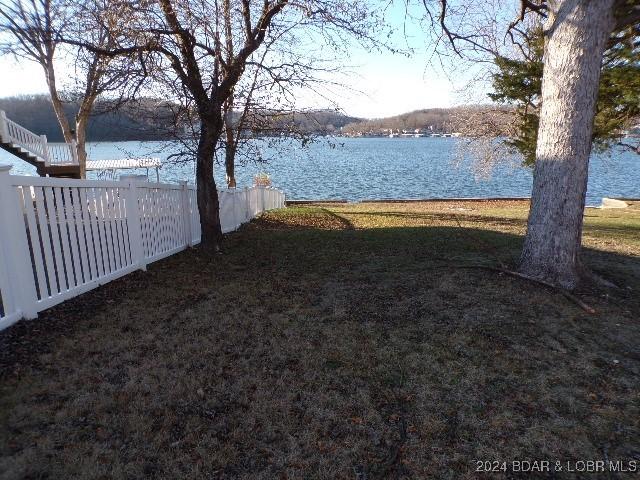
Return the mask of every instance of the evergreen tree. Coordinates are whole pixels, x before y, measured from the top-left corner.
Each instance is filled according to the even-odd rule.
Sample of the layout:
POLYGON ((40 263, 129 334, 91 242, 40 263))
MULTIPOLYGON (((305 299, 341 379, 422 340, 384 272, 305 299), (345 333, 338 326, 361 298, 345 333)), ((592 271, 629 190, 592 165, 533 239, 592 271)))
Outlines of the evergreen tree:
MULTIPOLYGON (((617 33, 613 36, 612 45, 605 54, 600 81, 592 139, 595 150, 603 151, 618 143, 621 136, 632 120, 640 115, 640 42, 634 29, 628 29, 617 33)), ((496 57, 495 62, 498 72, 494 73, 492 83, 494 91, 488 95, 494 101, 515 106, 518 123, 515 136, 505 139, 505 143, 521 154, 525 165, 532 167, 535 161, 539 118, 543 68, 544 39, 541 27, 530 29, 522 49, 522 56, 518 58, 496 57)))

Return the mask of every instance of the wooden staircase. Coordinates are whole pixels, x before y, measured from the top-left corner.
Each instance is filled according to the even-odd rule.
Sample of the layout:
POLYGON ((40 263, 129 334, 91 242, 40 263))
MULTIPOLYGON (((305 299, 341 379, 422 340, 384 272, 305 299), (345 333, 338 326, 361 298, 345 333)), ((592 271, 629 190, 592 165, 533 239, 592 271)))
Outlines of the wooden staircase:
POLYGON ((8 152, 34 166, 40 176, 80 178, 80 171, 75 142, 70 144, 49 143, 45 135, 37 135, 7 118, 5 112, 0 110, 0 147, 8 152))

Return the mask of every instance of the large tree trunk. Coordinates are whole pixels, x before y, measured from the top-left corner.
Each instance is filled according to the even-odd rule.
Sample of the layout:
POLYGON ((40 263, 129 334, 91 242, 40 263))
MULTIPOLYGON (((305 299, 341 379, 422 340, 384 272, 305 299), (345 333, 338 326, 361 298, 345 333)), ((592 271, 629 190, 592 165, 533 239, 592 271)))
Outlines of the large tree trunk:
POLYGON ((73 132, 69 123, 65 115, 62 101, 60 98, 58 93, 54 67, 52 60, 48 60, 41 64, 41 65, 44 70, 52 104, 55 114, 62 131, 65 142, 70 143, 73 139, 73 132))
POLYGON ((520 272, 566 288, 575 288, 584 272, 580 262, 581 238, 593 125, 602 59, 606 42, 614 26, 613 6, 614 0, 557 0, 549 2, 549 16, 545 29, 544 70, 542 88, 542 99, 531 204, 527 231, 520 263, 520 272))
POLYGON ((48 61, 42 65, 45 72, 47 83, 54 112, 62 131, 64 140, 67 144, 71 144, 75 139, 76 143, 76 152, 78 156, 80 167, 78 174, 79 178, 83 179, 86 178, 86 151, 85 147, 86 139, 85 133, 86 129, 86 118, 81 122, 76 122, 76 132, 73 131, 64 111, 63 103, 58 93, 54 67, 52 61, 48 61))
POLYGON ((202 120, 200 126, 200 136, 197 150, 196 167, 197 193, 197 200, 200 218, 202 236, 201 245, 219 250, 222 242, 222 235, 219 212, 219 200, 213 170, 215 149, 221 133, 221 127, 216 127, 215 123, 202 120))
POLYGON ((76 122, 76 151, 80 168, 80 178, 86 178, 86 164, 87 160, 86 143, 86 129, 89 115, 87 114, 79 117, 76 122))
MULTIPOLYGON (((234 90, 233 88, 224 104, 225 132, 226 139, 225 150, 225 160, 226 180, 228 188, 236 188, 235 169, 235 141, 233 127, 233 118, 234 90)), ((232 61, 234 51, 231 12, 231 4, 230 0, 223 0, 223 11, 225 31, 226 47, 226 60, 228 64, 232 61)))
MULTIPOLYGON (((90 94, 86 94, 82 101, 76 116, 76 130, 75 135, 76 145, 76 149, 80 170, 80 178, 86 178, 86 164, 87 160, 86 143, 86 131, 88 124, 97 96, 94 92, 90 94)), ((91 72, 93 78, 87 80, 87 83, 94 84, 96 75, 98 75, 95 70, 91 72)))
POLYGON ((235 138, 233 130, 227 126, 226 131, 225 158, 225 162, 226 178, 228 188, 236 188, 235 169, 235 161, 236 145, 235 138))

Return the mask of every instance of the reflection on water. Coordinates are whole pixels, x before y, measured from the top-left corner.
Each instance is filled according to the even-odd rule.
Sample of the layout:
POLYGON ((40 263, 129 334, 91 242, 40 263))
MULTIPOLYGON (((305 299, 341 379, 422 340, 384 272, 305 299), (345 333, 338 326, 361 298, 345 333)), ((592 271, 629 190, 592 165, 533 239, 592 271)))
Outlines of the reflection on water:
MULTIPOLYGON (((268 164, 252 164, 237 167, 238 186, 250 185, 254 174, 261 172, 269 172, 275 185, 284 190, 290 199, 344 199, 353 200, 395 198, 500 197, 525 197, 530 195, 531 173, 529 169, 505 165, 495 168, 490 178, 477 178, 471 164, 453 165, 456 139, 448 138, 337 138, 330 143, 321 140, 303 148, 297 143, 291 142, 283 150, 277 150, 264 143, 259 144, 263 154, 271 159, 268 164)), ((640 156, 629 152, 606 155, 594 155, 591 163, 587 204, 599 204, 602 197, 640 197, 640 156)), ((95 143, 89 145, 89 156, 93 159, 121 158, 129 156, 157 156, 166 159, 172 151, 165 142, 118 142, 114 143, 95 143)), ((160 172, 160 181, 169 182, 184 179, 194 181, 194 162, 179 164, 166 164, 160 172)), ((0 150, 0 163, 13 163, 13 174, 35 174, 35 168, 0 150)), ((216 169, 216 180, 219 186, 224 186, 224 170, 221 166, 216 169)))

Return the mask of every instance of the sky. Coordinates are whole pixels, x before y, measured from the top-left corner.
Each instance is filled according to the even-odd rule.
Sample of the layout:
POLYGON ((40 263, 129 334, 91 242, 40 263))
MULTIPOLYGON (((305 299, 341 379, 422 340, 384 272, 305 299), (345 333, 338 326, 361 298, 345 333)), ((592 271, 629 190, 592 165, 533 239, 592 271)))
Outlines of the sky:
MULTIPOLYGON (((443 63, 430 61, 431 56, 428 40, 416 22, 406 21, 403 9, 397 8, 389 12, 388 19, 393 24, 403 26, 402 31, 395 35, 396 46, 414 49, 410 57, 385 51, 370 51, 360 46, 350 47, 351 57, 345 61, 345 71, 336 80, 346 88, 333 88, 328 95, 347 115, 365 118, 386 117, 424 108, 448 107, 469 101, 469 96, 461 92, 469 83, 474 69, 456 68, 456 61, 447 58, 443 63)), ((0 57, 0 97, 47 92, 43 71, 38 65, 24 60, 19 63, 9 57, 0 57)), ((305 97, 303 93, 299 106, 306 108, 326 108, 332 106, 328 101, 312 96, 305 97)), ((482 90, 473 95, 472 103, 485 103, 488 99, 482 90)), ((65 75, 72 75, 69 70, 62 69, 62 83, 65 75)))
POLYGON ((464 86, 466 78, 453 81, 447 73, 440 68, 428 65, 427 55, 408 58, 398 55, 361 52, 352 59, 355 65, 348 67, 349 74, 346 79, 341 79, 347 88, 336 91, 333 98, 347 114, 359 117, 370 118, 386 117, 424 108, 449 107, 461 102, 458 90, 464 86))
MULTIPOLYGON (((363 52, 352 60, 358 64, 349 67, 348 81, 341 80, 348 88, 333 90, 334 100, 346 113, 353 116, 369 118, 390 116, 421 108, 446 107, 456 104, 456 88, 462 86, 462 81, 458 86, 443 72, 427 66, 426 60, 410 59, 397 55, 388 54, 383 56, 363 52)), ((0 59, 0 97, 47 92, 44 75, 40 66, 30 62, 24 61, 17 63, 12 59, 4 57, 0 59)), ((309 101, 307 106, 323 107, 319 101, 309 101)))
POLYGON ((486 85, 475 84, 479 90, 470 95, 467 89, 480 68, 455 58, 434 56, 429 36, 425 32, 425 26, 418 20, 424 11, 421 3, 411 11, 413 18, 407 18, 404 2, 393 2, 386 12, 386 21, 396 29, 390 38, 388 46, 406 51, 411 55, 395 54, 385 50, 370 51, 360 46, 350 46, 351 57, 346 61, 348 74, 339 79, 347 88, 338 93, 336 100, 346 113, 359 117, 372 118, 386 117, 424 108, 450 107, 464 103, 487 103, 486 85))

